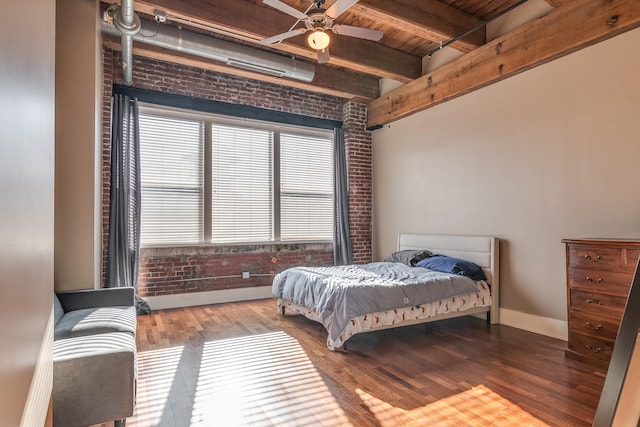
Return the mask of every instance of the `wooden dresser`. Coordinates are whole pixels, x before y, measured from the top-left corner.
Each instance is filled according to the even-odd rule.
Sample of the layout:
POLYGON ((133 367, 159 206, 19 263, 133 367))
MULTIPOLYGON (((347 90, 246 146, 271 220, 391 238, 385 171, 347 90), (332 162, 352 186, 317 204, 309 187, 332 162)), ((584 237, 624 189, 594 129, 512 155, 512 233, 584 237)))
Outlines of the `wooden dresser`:
POLYGON ((609 362, 640 252, 640 240, 606 239, 565 239, 561 242, 566 243, 568 320, 568 347, 565 352, 565 356, 596 364, 606 369, 609 362))

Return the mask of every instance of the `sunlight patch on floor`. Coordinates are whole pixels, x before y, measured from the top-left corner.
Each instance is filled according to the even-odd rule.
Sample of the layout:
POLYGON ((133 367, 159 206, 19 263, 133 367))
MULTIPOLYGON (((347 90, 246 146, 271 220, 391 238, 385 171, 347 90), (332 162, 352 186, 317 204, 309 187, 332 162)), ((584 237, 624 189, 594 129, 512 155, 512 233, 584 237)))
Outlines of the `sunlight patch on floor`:
POLYGON ((357 394, 379 422, 380 427, 401 425, 406 426, 423 426, 427 425, 431 427, 468 426, 514 426, 547 427, 548 425, 502 397, 485 386, 481 385, 464 392, 442 399, 424 406, 408 410, 394 406, 360 389, 356 389, 357 394))
POLYGON ((191 419, 191 426, 209 426, 213 425, 236 426, 296 426, 305 425, 350 426, 349 420, 298 342, 283 332, 275 332, 261 335, 243 337, 205 343, 203 351, 191 419))
POLYGON ((162 424, 162 420, 170 409, 169 397, 183 352, 183 346, 169 348, 138 353, 138 375, 136 405, 134 416, 127 420, 127 426, 136 427, 158 426, 162 424))

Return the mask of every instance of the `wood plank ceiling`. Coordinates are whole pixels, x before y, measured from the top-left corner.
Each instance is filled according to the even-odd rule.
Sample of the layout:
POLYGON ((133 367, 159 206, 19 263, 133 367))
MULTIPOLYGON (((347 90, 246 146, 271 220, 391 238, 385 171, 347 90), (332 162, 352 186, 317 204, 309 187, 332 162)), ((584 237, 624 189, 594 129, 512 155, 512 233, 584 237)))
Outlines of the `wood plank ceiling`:
MULTIPOLYGON (((153 19, 153 15, 159 12, 169 17, 167 24, 174 24, 259 49, 295 57, 302 61, 314 63, 316 68, 314 80, 308 83, 241 70, 221 63, 161 49, 135 42, 134 54, 147 56, 253 78, 370 103, 369 127, 376 127, 529 68, 640 25, 640 3, 636 0, 545 0, 554 10, 547 15, 502 37, 499 44, 510 50, 511 65, 505 70, 504 58, 489 65, 499 70, 496 74, 489 71, 467 78, 478 63, 496 57, 496 39, 487 44, 485 22, 520 2, 515 0, 361 0, 340 16, 335 23, 381 30, 384 34, 379 42, 332 34, 330 49, 331 59, 327 64, 316 64, 316 52, 308 47, 304 36, 297 36, 266 48, 258 44, 258 40, 288 31, 297 20, 267 5, 260 0, 135 0, 135 9, 141 18, 153 19), (434 85, 433 75, 423 75, 423 58, 443 44, 475 27, 479 29, 450 45, 464 54, 459 59, 434 71, 440 80, 454 78, 462 82, 452 93, 441 84, 438 92, 428 94, 422 89, 434 85), (379 81, 383 77, 406 84, 383 97, 379 97, 379 81), (547 42, 549 36, 559 36, 563 42, 559 47, 547 42), (527 59, 521 59, 519 52, 529 51, 527 59)), ((281 0, 300 11, 308 10, 311 0, 281 0)), ((119 41, 105 36, 105 43, 119 50, 119 41)), ((335 0, 326 0, 324 7, 328 8, 335 0)), ((120 0, 105 0, 106 5, 120 0)))

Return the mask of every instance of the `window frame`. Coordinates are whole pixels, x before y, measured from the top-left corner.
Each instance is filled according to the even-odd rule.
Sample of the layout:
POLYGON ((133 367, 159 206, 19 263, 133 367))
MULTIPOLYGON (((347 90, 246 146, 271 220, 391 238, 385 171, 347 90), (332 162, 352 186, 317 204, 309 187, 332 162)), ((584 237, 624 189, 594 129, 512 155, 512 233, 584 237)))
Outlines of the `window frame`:
MULTIPOLYGON (((224 115, 214 113, 197 111, 140 101, 139 106, 140 114, 149 114, 170 118, 202 121, 204 127, 203 138, 204 149, 203 168, 204 195, 201 209, 203 217, 202 241, 195 243, 165 242, 152 244, 141 242, 141 248, 183 247, 206 246, 243 246, 273 244, 322 243, 332 242, 332 236, 326 239, 281 239, 281 210, 280 137, 281 133, 285 133, 317 138, 325 138, 331 141, 332 149, 335 142, 334 131, 327 128, 318 128, 224 115), (264 241, 246 241, 212 242, 212 158, 213 154, 212 145, 212 124, 242 127, 273 132, 272 148, 272 240, 264 241)), ((335 191, 335 184, 332 177, 332 197, 335 191)), ((335 222, 335 207, 332 211, 332 222, 335 222)), ((333 168, 333 155, 330 160, 333 168)))

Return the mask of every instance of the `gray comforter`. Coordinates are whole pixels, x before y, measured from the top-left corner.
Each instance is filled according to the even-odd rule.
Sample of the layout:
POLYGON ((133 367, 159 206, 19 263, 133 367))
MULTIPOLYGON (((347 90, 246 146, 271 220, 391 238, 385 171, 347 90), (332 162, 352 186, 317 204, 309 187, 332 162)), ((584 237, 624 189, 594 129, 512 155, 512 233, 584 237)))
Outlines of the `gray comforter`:
POLYGON ((435 272, 421 267, 410 267, 404 264, 389 262, 377 262, 364 265, 355 265, 328 267, 297 267, 288 269, 275 276, 272 288, 273 295, 313 309, 317 312, 331 339, 337 339, 345 329, 350 319, 366 314, 410 306, 414 306, 465 293, 476 292, 477 288, 472 280, 464 276, 435 272))

